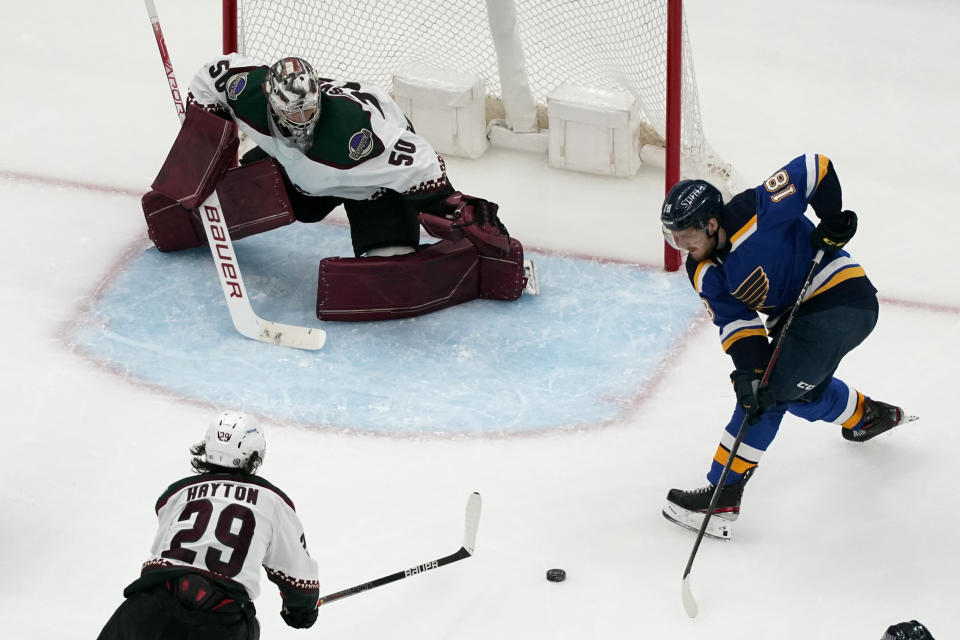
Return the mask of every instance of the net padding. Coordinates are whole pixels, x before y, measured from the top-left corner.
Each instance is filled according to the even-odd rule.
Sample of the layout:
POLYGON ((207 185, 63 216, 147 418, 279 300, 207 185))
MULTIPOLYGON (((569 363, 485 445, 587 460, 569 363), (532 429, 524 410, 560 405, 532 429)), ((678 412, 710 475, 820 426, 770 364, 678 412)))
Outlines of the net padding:
MULTIPOLYGON (((375 83, 390 92, 393 74, 411 63, 469 72, 485 80, 488 95, 498 99, 502 92, 485 0, 238 0, 238 50, 268 63, 291 54, 308 59, 322 77, 375 83)), ((566 82, 599 88, 629 91, 636 97, 645 126, 644 143, 663 145, 666 114, 666 0, 516 0, 516 10, 531 92, 542 108, 549 93, 566 82)), ((685 177, 704 177, 729 190, 733 170, 713 151, 704 136, 687 29, 683 26, 683 83, 682 172, 685 177)))

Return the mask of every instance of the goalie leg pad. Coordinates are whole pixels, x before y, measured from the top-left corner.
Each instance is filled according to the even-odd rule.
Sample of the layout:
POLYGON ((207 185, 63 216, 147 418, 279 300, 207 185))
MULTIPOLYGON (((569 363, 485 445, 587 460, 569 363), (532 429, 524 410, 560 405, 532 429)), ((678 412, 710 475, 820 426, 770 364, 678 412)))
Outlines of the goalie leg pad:
POLYGON ((480 261, 476 248, 468 239, 454 241, 443 240, 410 254, 389 257, 327 258, 320 261, 317 302, 317 316, 322 320, 361 321, 393 319, 417 316, 478 298, 480 294, 480 261))
POLYGON ((200 225, 198 213, 194 210, 187 209, 174 200, 156 191, 150 191, 143 196, 141 202, 149 236, 159 251, 166 252, 177 251, 200 246, 206 244, 205 232, 200 225))
POLYGON ((279 163, 272 158, 230 169, 217 187, 218 193, 231 238, 235 240, 267 231, 293 223, 296 219, 284 182, 279 163))
MULTIPOLYGON (((224 215, 231 237, 235 240, 290 224, 295 220, 280 168, 275 160, 269 159, 229 170, 217 188, 224 215)), ((197 210, 190 210, 168 197, 156 191, 150 191, 142 197, 142 204, 149 237, 160 251, 176 251, 206 245, 206 236, 197 210)))
POLYGON ((238 142, 236 127, 232 121, 228 121, 192 104, 188 107, 185 119, 178 135, 157 177, 151 186, 155 190, 189 209, 195 209, 210 195, 236 157, 238 142))
POLYGON ((522 244, 514 238, 509 238, 509 252, 504 256, 480 255, 480 297, 510 301, 518 299, 524 291, 527 279, 524 274, 524 261, 522 244))

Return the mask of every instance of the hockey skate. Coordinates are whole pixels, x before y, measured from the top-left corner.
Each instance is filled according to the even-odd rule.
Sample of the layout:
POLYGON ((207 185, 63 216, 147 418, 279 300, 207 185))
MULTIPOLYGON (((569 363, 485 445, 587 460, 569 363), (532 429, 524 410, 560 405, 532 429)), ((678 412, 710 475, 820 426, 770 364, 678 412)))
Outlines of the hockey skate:
MULTIPOLYGON (((704 516, 708 509, 715 489, 715 485, 708 485, 702 488, 688 491, 673 488, 668 492, 667 501, 662 512, 666 519, 680 526, 695 532, 699 532, 704 516)), ((737 483, 724 486, 721 490, 704 534, 707 537, 724 541, 730 540, 732 535, 730 524, 738 518, 744 487, 755 469, 751 468, 746 471, 737 483)))
POLYGON ((523 269, 526 282, 524 289, 524 293, 531 295, 539 295, 539 283, 535 265, 531 260, 525 259, 523 262, 523 269))
POLYGON ((905 415, 900 408, 889 404, 873 400, 865 397, 864 417, 861 425, 855 429, 847 428, 842 428, 841 433, 844 439, 855 442, 864 442, 906 422, 911 422, 918 419, 918 416, 905 415))

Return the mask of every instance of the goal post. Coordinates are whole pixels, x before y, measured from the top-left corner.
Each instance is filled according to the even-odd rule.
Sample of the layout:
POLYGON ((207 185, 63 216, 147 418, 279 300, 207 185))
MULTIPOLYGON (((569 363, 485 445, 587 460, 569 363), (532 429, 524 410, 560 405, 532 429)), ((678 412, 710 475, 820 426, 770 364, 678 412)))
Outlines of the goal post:
POLYGON ((222 0, 222 54, 227 54, 239 52, 237 41, 238 33, 237 5, 239 0, 222 0))
MULTIPOLYGON (((463 72, 479 78, 485 87, 484 114, 490 140, 505 126, 513 135, 543 137, 549 127, 548 102, 560 87, 575 87, 585 94, 609 92, 627 96, 638 119, 633 142, 636 149, 654 149, 653 156, 664 157, 666 189, 682 178, 708 178, 729 198, 735 187, 733 169, 713 151, 703 134, 697 87, 681 0, 383 0, 353 0, 344 3, 327 0, 223 0, 223 53, 236 51, 269 62, 291 54, 307 59, 322 76, 373 83, 393 94, 395 75, 412 65, 463 72)), ((664 267, 671 271, 680 268, 680 254, 664 244, 664 267)), ((650 212, 650 233, 660 233, 658 212, 650 212)))
MULTIPOLYGON (((680 180, 680 141, 682 129, 682 91, 683 69, 682 60, 683 26, 682 0, 667 0, 666 74, 665 98, 666 102, 665 131, 665 193, 680 180)), ((668 271, 678 271, 682 262, 681 252, 664 241, 664 268, 668 271)))

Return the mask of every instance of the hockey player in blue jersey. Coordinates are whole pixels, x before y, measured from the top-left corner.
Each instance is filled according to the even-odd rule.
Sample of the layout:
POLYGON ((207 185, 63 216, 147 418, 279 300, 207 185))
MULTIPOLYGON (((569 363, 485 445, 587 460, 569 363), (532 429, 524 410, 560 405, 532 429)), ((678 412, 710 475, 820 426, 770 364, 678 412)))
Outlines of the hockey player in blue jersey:
POLYGON ((670 489, 663 512, 667 519, 698 532, 741 424, 747 420, 747 430, 719 496, 705 535, 726 540, 730 535, 729 523, 737 518, 745 484, 776 435, 785 411, 809 421, 826 421, 841 425, 841 435, 848 440, 862 443, 906 421, 901 408, 867 397, 833 375, 843 357, 871 333, 879 316, 876 290, 862 269, 843 248, 857 230, 857 214, 842 207, 841 186, 832 162, 825 155, 809 154, 794 159, 759 186, 740 193, 725 205, 718 189, 703 180, 681 180, 667 193, 661 215, 665 236, 676 248, 687 251, 686 268, 690 279, 718 330, 722 348, 733 359, 732 383, 738 402, 717 449, 707 476, 710 485, 693 491, 670 489), (758 388, 785 317, 798 298, 817 249, 826 250, 787 334, 766 387, 758 388), (805 214, 809 205, 820 220, 816 227, 805 214))

